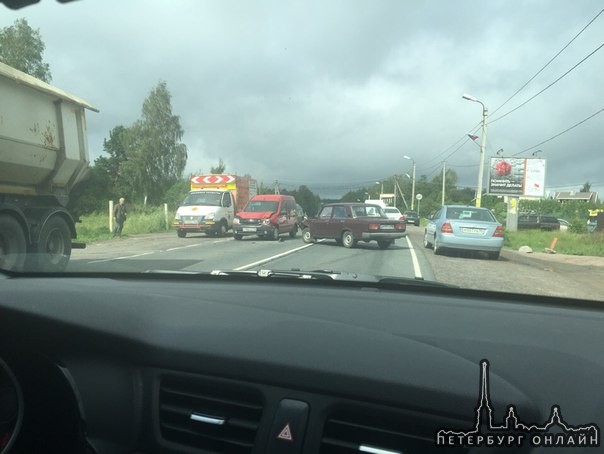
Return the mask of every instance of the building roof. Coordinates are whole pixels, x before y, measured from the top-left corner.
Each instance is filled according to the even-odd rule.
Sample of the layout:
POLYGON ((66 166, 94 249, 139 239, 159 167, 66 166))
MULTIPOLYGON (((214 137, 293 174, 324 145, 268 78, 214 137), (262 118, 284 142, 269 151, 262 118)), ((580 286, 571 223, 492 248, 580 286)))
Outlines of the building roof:
POLYGON ((555 192, 553 198, 556 200, 579 200, 595 202, 598 200, 598 192, 582 192, 568 191, 566 192, 555 192))

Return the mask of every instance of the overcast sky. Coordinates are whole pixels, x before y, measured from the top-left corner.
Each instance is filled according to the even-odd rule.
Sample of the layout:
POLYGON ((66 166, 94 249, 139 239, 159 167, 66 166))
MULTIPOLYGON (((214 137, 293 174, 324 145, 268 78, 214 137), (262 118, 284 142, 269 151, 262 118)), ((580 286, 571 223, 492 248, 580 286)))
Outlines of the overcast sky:
MULTIPOLYGON (((139 118, 143 100, 160 80, 165 80, 172 95, 173 112, 180 116, 189 153, 187 172, 206 171, 222 157, 229 172, 248 173, 267 184, 277 180, 290 189, 303 183, 325 196, 339 195, 393 174, 411 173, 410 155, 417 163, 417 174, 432 178, 441 168, 443 158, 458 172, 460 185, 476 186, 480 142, 458 141, 479 124, 482 114, 481 105, 460 98, 466 92, 485 102, 493 121, 546 87, 604 43, 604 13, 523 90, 501 109, 494 112, 538 71, 604 8, 601 0, 483 1, 324 0, 318 1, 82 0, 65 5, 43 0, 41 4, 15 11, 1 7, 0 26, 6 26, 25 16, 33 28, 39 28, 46 46, 45 60, 50 64, 54 85, 84 98, 101 111, 87 114, 91 160, 102 154, 102 142, 115 125, 130 125, 139 118)), ((604 49, 600 50, 553 86, 520 109, 487 127, 487 157, 502 149, 508 157, 540 143, 604 108, 604 49)), ((547 161, 546 187, 551 190, 577 189, 589 180, 604 198, 604 112, 567 133, 523 154, 528 157, 536 148, 547 161)))

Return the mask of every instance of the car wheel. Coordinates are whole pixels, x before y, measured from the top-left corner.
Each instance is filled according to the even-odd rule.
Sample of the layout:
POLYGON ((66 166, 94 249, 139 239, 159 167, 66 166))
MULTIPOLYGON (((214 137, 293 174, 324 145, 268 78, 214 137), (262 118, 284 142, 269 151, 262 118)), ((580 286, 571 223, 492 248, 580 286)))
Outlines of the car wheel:
POLYGON ((237 240, 242 240, 242 238, 243 236, 239 234, 233 234, 234 239, 237 240))
POLYGON ((226 225, 223 223, 225 222, 220 222, 217 228, 216 232, 216 236, 218 237, 222 237, 225 235, 226 231, 226 225))
POLYGON ((487 254, 489 259, 494 260, 498 260, 500 256, 500 251, 496 251, 498 252, 488 252, 487 254))
POLYGON ((304 243, 313 243, 316 241, 315 240, 309 228, 304 228, 302 231, 302 238, 304 243))
POLYGON ((21 271, 25 264, 27 248, 26 239, 25 235, 21 226, 14 218, 8 215, 0 215, 0 268, 6 270, 21 271))
POLYGON ((436 255, 442 255, 443 253, 443 249, 440 245, 436 236, 434 238, 433 248, 435 256, 436 255))
POLYGON ((187 232, 182 230, 177 230, 177 236, 180 238, 185 238, 187 234, 187 232))
POLYGON ((377 241, 379 249, 386 249, 394 242, 391 240, 379 240, 377 241))
POLYGON ((432 247, 432 242, 431 244, 428 240, 428 234, 429 233, 425 232, 423 242, 424 247, 429 249, 430 248, 432 247))
POLYGON ((351 231, 345 231, 342 235, 342 245, 347 248, 353 248, 356 242, 351 231))
POLYGON ((37 262, 35 271, 41 271, 60 272, 65 269, 69 261, 71 253, 71 234, 68 226, 65 220, 61 217, 55 216, 47 221, 42 229, 38 246, 37 255, 37 262))
POLYGON ((297 236, 298 230, 298 226, 296 225, 294 225, 292 229, 289 233, 290 238, 295 238, 297 236))
POLYGON ((414 225, 416 226, 419 226, 420 224, 420 222, 418 221, 417 222, 416 221, 414 225))

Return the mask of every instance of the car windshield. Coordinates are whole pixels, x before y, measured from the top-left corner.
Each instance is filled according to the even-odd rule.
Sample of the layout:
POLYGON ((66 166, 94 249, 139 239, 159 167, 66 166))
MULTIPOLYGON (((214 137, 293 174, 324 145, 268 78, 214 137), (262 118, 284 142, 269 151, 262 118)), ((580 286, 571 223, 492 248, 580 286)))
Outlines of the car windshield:
POLYGON ((182 206, 220 206, 222 198, 222 194, 213 192, 204 192, 202 193, 192 193, 187 196, 182 203, 182 206))
POLYGON ((256 200, 254 201, 250 201, 246 206, 244 210, 246 212, 273 212, 277 211, 278 206, 278 202, 274 201, 264 201, 256 200))
POLYGON ((603 17, 601 0, 543 2, 536 0, 517 1, 447 0, 304 1, 160 0, 42 2, 14 10, 5 5, 23 2, 0 1, 0 270, 28 273, 210 272, 220 270, 300 269, 407 278, 469 289, 604 301, 604 157, 602 146, 604 48, 602 44, 603 17), (268 213, 261 223, 242 212, 268 213), (283 198, 283 202, 253 199, 262 196, 283 198), (361 218, 385 218, 381 224, 361 218))

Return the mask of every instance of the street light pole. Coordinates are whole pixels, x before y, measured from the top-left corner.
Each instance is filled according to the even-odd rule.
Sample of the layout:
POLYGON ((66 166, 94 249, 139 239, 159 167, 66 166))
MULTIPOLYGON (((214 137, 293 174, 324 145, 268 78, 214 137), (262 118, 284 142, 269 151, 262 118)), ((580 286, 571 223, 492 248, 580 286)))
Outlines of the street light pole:
POLYGON ((482 130, 482 134, 480 148, 480 154, 479 167, 477 187, 476 196, 476 207, 481 207, 481 201, 483 181, 484 163, 484 159, 486 144, 487 119, 488 115, 488 110, 482 102, 476 98, 467 94, 462 95, 463 100, 464 99, 481 104, 483 109, 482 130))
POLYGON ((411 202, 412 200, 411 210, 414 210, 415 194, 415 190, 416 170, 416 165, 414 160, 410 157, 405 155, 404 158, 412 161, 412 197, 411 202))

